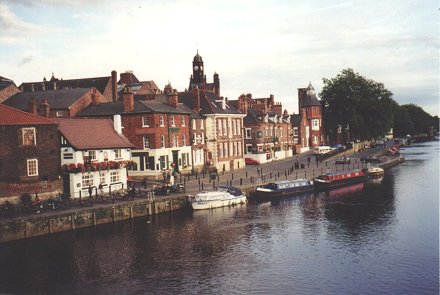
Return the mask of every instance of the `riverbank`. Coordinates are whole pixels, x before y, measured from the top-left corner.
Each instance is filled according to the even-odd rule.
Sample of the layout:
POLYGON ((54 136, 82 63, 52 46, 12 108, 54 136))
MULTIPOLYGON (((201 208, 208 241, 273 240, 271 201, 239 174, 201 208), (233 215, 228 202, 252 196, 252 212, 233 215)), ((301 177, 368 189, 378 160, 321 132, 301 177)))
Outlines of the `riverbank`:
MULTIPOLYGON (((138 198, 105 204, 96 203, 89 206, 81 206, 61 211, 50 211, 42 214, 18 217, 0 221, 0 243, 14 240, 23 239, 66 231, 76 230, 103 224, 111 223, 178 210, 188 209, 188 195, 196 193, 201 190, 218 185, 231 185, 240 187, 247 196, 251 196, 253 191, 259 186, 269 182, 286 179, 312 179, 328 169, 335 171, 348 169, 363 168, 365 164, 355 157, 352 164, 339 166, 334 164, 334 157, 324 162, 311 162, 303 155, 301 161, 303 168, 295 169, 293 159, 289 159, 265 164, 256 167, 219 175, 216 180, 187 179, 185 193, 167 196, 138 198), (202 180, 206 181, 205 187, 202 180)), ((380 165, 383 169, 388 169, 404 161, 403 157, 390 158, 385 156, 385 162, 380 165)), ((386 149, 372 150, 378 156, 385 154, 386 149)), ((353 151, 346 151, 345 155, 352 155, 353 151)))

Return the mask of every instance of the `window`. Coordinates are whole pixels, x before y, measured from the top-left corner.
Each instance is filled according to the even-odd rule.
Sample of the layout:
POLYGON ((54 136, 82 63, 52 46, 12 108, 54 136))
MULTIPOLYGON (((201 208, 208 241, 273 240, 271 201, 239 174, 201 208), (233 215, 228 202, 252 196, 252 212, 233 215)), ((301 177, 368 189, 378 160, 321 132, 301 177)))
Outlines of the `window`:
POLYGON ((121 149, 116 149, 114 150, 115 152, 115 159, 123 158, 122 157, 122 153, 121 149))
POLYGON ((69 159, 73 159, 73 153, 64 153, 63 155, 63 159, 67 159, 65 160, 69 159))
POLYGON ((185 146, 187 145, 186 139, 186 135, 184 133, 182 136, 182 145, 185 146))
POLYGON ((293 135, 296 136, 300 135, 298 133, 298 129, 296 126, 293 131, 293 135))
POLYGON ((238 155, 241 155, 242 153, 242 149, 241 142, 239 142, 237 143, 238 155))
POLYGON ((164 148, 165 146, 165 136, 163 135, 161 135, 160 140, 160 144, 161 148, 164 148))
POLYGON ((148 116, 144 116, 142 119, 142 126, 145 127, 149 127, 149 120, 148 116))
POLYGON ((318 137, 317 136, 313 136, 313 142, 314 144, 318 144, 318 137))
POLYGON ((186 122, 185 117, 184 115, 181 115, 181 126, 186 126, 186 122))
POLYGON ((236 135, 236 127, 235 120, 232 120, 232 134, 236 135))
POLYGON ((88 151, 88 154, 91 161, 96 160, 96 151, 94 150, 90 151, 88 151))
POLYGON ((252 144, 247 144, 246 147, 246 152, 247 154, 251 154, 252 152, 252 144))
POLYGON ((171 126, 175 127, 173 126, 175 126, 175 117, 174 116, 170 116, 171 126))
POLYGON ((182 164, 184 167, 189 165, 189 153, 182 153, 182 164))
POLYGON ((173 135, 172 138, 172 147, 176 147, 177 145, 176 135, 173 135))
POLYGON ((121 181, 118 179, 120 179, 119 176, 119 171, 112 171, 110 174, 110 182, 113 183, 121 181))
POLYGON ((313 119, 312 122, 312 130, 319 130, 319 119, 313 119))
POLYGON ((219 154, 219 158, 223 157, 223 146, 222 148, 223 144, 221 143, 220 142, 218 146, 219 154))
POLYGON ((201 142, 203 145, 205 140, 204 136, 204 132, 201 132, 201 142))
POLYGON ((223 153, 224 157, 227 157, 228 155, 228 150, 227 152, 228 144, 227 143, 223 143, 223 153))
POLYGON ((192 119, 192 129, 195 130, 196 128, 196 120, 194 119, 192 119))
POLYGON ((251 139, 251 128, 246 128, 246 139, 251 139))
POLYGON ((36 159, 31 159, 27 160, 27 175, 30 176, 37 176, 38 174, 38 160, 36 159))
POLYGON ((234 156, 238 155, 237 150, 237 142, 234 142, 233 145, 233 156, 234 156))
POLYGON ((263 136, 263 135, 262 131, 259 131, 256 133, 257 137, 258 138, 262 138, 263 136))
POLYGON ((223 120, 219 119, 217 121, 218 136, 219 135, 221 136, 223 134, 222 130, 223 132, 222 125, 222 121, 223 120))
POLYGON ((67 141, 63 136, 59 137, 61 138, 61 145, 67 145, 67 141))
POLYGON ((204 129, 204 121, 202 118, 200 121, 200 129, 204 129))
POLYGON ((82 177, 82 187, 86 187, 93 186, 93 175, 89 174, 83 174, 82 177))
POLYGON ((227 123, 226 119, 222 119, 222 129, 223 135, 227 135, 227 123))
POLYGON ((100 174, 100 184, 105 184, 106 182, 106 172, 101 171, 100 174))
POLYGON ((35 128, 23 128, 22 131, 22 138, 23 146, 29 146, 36 145, 36 143, 35 128))
POLYGON ((159 122, 161 127, 165 126, 164 125, 164 116, 161 115, 159 118, 159 121, 161 122, 159 122))
POLYGON ((148 136, 143 136, 143 148, 146 149, 150 148, 150 141, 148 136))
POLYGON ((56 117, 65 117, 66 116, 66 112, 64 111, 56 111, 56 117))

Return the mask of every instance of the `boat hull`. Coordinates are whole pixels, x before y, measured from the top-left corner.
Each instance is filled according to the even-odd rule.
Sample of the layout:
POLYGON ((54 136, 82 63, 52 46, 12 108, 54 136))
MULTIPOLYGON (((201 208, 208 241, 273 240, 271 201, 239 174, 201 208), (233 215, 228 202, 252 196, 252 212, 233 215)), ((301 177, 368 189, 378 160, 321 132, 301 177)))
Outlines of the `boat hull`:
POLYGON ((365 182, 369 179, 368 178, 367 176, 363 175, 363 176, 349 178, 345 179, 329 181, 315 180, 314 182, 314 186, 316 191, 322 191, 331 190, 331 189, 349 185, 358 183, 365 182))
POLYGON ((247 200, 246 196, 240 196, 232 198, 215 200, 193 200, 191 203, 193 210, 200 210, 217 208, 229 206, 232 206, 240 204, 244 204, 248 201, 247 200))
POLYGON ((309 185, 311 186, 302 187, 288 188, 288 189, 273 191, 260 191, 257 189, 255 193, 255 199, 260 200, 269 200, 282 197, 289 196, 302 193, 313 192, 314 190, 313 186, 309 185))

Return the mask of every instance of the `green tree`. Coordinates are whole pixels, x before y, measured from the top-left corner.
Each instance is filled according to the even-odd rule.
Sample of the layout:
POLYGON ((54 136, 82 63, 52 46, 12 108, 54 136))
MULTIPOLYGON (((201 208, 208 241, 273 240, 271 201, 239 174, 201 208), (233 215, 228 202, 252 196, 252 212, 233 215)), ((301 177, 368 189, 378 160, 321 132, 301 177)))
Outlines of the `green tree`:
POLYGON ((412 135, 422 133, 428 133, 433 131, 433 129, 438 132, 438 120, 433 117, 422 109, 421 107, 414 104, 407 104, 400 107, 405 110, 406 110, 410 119, 414 126, 414 131, 413 129, 412 135))
POLYGON ((343 69, 336 77, 328 79, 323 77, 324 86, 320 95, 324 105, 323 114, 326 134, 335 135, 339 125, 348 136, 345 140, 361 139, 359 140, 374 138, 382 136, 388 132, 393 125, 393 110, 397 104, 392 98, 393 94, 385 88, 383 84, 364 77, 350 69, 343 69))
POLYGON ((402 106, 397 106, 394 111, 394 117, 393 132, 396 137, 404 137, 409 134, 410 135, 414 134, 414 130, 415 130, 414 124, 411 119, 411 117, 408 111, 408 109, 402 106))

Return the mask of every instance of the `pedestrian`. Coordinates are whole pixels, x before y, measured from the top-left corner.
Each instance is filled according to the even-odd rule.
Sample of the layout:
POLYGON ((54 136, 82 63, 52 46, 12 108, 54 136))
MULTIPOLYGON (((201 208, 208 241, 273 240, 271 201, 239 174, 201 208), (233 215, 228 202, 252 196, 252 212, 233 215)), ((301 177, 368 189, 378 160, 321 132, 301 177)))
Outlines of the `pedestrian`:
POLYGON ((308 166, 309 167, 311 159, 309 155, 307 158, 308 166))
POLYGON ((145 178, 143 180, 143 184, 145 190, 147 187, 147 179, 145 178))

